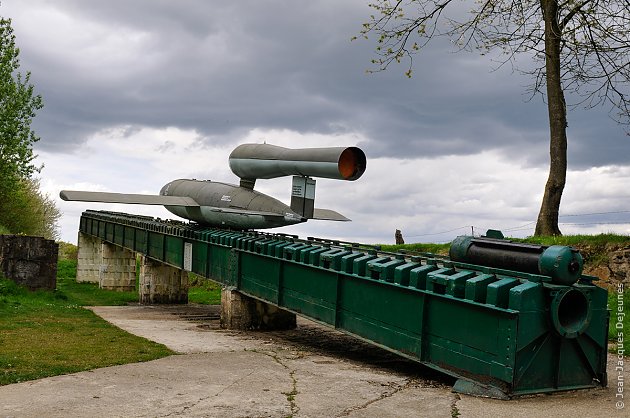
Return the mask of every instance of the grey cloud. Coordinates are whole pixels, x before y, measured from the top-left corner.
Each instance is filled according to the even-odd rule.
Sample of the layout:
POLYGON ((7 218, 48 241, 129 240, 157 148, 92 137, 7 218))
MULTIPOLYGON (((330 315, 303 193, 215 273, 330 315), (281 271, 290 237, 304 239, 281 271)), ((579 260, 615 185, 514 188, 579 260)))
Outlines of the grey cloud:
MULTIPOLYGON (((96 67, 93 73, 83 73, 79 63, 67 62, 65 54, 46 54, 25 40, 41 41, 55 35, 55 27, 31 28, 27 22, 14 22, 22 55, 23 69, 33 72, 33 81, 46 102, 34 125, 42 137, 40 149, 57 152, 69 152, 91 134, 111 126, 156 127, 174 126, 199 131, 200 141, 209 144, 232 142, 251 128, 275 128, 317 133, 358 132, 369 140, 362 144, 371 157, 407 157, 473 154, 493 148, 524 165, 546 165, 548 136, 545 103, 538 97, 527 103, 523 94, 528 80, 506 68, 491 73, 494 64, 487 58, 463 52, 454 55, 448 41, 440 40, 415 58, 414 77, 410 80, 404 77, 405 65, 393 66, 388 72, 366 75, 375 41, 350 41, 370 14, 363 1, 331 2, 246 1, 242 2, 98 1, 59 0, 53 6, 70 15, 78 25, 94 22, 108 26, 112 33, 129 31, 144 34, 144 50, 127 66, 96 67), (20 37, 25 32, 41 33, 26 37, 23 44, 20 37)), ((630 143, 621 130, 597 110, 570 114, 570 159, 575 168, 612 163, 626 163, 630 143)), ((28 11, 50 2, 34 1, 26 3, 7 0, 0 9, 28 11)), ((118 52, 103 49, 103 55, 118 52)))

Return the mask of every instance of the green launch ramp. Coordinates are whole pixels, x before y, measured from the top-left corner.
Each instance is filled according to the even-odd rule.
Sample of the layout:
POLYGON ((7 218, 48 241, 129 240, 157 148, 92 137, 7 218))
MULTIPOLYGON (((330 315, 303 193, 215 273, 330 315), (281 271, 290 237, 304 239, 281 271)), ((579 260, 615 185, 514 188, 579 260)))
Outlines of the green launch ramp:
MULTIPOLYGON (((531 265, 538 252, 552 255, 560 266, 567 265, 576 280, 537 273, 512 271, 500 264, 500 268, 477 265, 429 254, 415 255, 386 253, 360 246, 323 240, 300 240, 293 236, 209 229, 189 224, 160 221, 152 218, 108 212, 85 211, 81 216, 80 231, 179 268, 190 271, 227 286, 234 286, 242 293, 346 332, 410 359, 459 378, 454 388, 458 391, 501 398, 518 395, 605 386, 608 324, 607 291, 593 284, 594 277, 581 275, 581 258, 565 260, 561 257, 576 257, 574 250, 525 248, 531 265)), ((487 256, 498 247, 504 252, 519 251, 518 245, 496 239, 460 239, 457 260, 465 260, 467 250, 487 256)))

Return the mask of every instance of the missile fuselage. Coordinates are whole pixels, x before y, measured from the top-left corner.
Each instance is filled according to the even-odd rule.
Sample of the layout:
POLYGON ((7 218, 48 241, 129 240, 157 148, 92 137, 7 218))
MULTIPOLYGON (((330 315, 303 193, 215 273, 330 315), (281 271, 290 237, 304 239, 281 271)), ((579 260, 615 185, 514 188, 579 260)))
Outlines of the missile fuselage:
POLYGON ((292 211, 290 207, 277 199, 254 190, 230 184, 205 180, 178 179, 167 183, 160 191, 161 196, 172 196, 189 197, 195 200, 200 206, 173 206, 165 205, 165 209, 178 216, 205 225, 238 229, 264 229, 290 225, 306 221, 303 217, 292 211))

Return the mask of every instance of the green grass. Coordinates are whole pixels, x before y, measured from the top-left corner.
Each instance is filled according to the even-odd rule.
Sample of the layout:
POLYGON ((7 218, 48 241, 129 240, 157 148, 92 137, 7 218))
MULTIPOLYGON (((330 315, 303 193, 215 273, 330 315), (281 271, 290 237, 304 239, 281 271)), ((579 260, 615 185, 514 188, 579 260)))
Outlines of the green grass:
MULTIPOLYGON (((623 246, 630 245, 630 235, 604 234, 596 235, 574 235, 530 237, 524 238, 517 238, 505 237, 514 241, 551 246, 552 245, 562 245, 578 247, 582 253, 586 252, 586 255, 596 256, 610 246, 623 246)), ((439 244, 423 243, 416 243, 412 244, 392 245, 380 245, 384 251, 395 252, 401 250, 419 252, 426 252, 444 255, 448 254, 450 243, 439 244)))
POLYGON ((97 283, 77 283, 75 278, 76 276, 76 261, 72 260, 61 260, 58 262, 57 283, 57 292, 62 294, 74 303, 80 306, 109 306, 126 305, 130 303, 137 303, 139 299, 138 291, 127 291, 125 292, 99 289, 97 283))
POLYGON ((626 356, 630 355, 630 345, 627 341, 630 335, 630 290, 626 290, 621 294, 615 290, 609 290, 608 297, 608 308, 610 311, 610 317, 608 338, 610 343, 615 345, 609 350, 615 354, 618 350, 617 342, 621 339, 623 349, 626 356), (619 335, 621 332, 621 338, 619 335))
MULTIPOLYGON (((122 292, 107 292, 97 289, 96 285, 74 283, 74 278, 67 277, 58 279, 58 290, 32 292, 8 280, 0 278, 0 386, 13 383, 114 365, 154 360, 174 353, 164 346, 130 334, 111 325, 82 306, 87 305, 101 305, 124 304, 131 296, 122 292)), ((67 272, 65 266, 60 272, 67 272)))
POLYGON ((442 255, 447 255, 450 247, 450 243, 441 244, 419 243, 413 244, 385 245, 381 245, 381 250, 389 252, 397 252, 403 250, 409 252, 426 253, 430 253, 442 255))
POLYGON ((221 285, 197 275, 189 273, 189 286, 188 297, 189 303, 195 303, 212 305, 221 304, 221 285))
MULTIPOLYGON (((106 306, 125 305, 131 303, 137 303, 139 299, 137 291, 122 292, 99 289, 97 285, 93 283, 77 283, 75 279, 76 275, 76 260, 59 260, 57 274, 58 278, 57 283, 57 289, 65 294, 81 306, 106 306)), ((189 272, 189 303, 210 304, 220 304, 220 297, 221 285, 189 272)))
MULTIPOLYGON (((599 247, 603 248, 608 244, 618 244, 625 245, 630 244, 630 236, 626 235, 608 234, 599 234, 597 235, 571 235, 531 237, 524 239, 521 241, 545 245, 550 245, 587 246, 599 247)), ((518 240, 514 238, 509 239, 518 240)))
MULTIPOLYGON (((58 261, 57 278, 57 290, 32 292, 0 277, 0 385, 4 385, 51 376, 122 364, 154 360, 174 353, 164 346, 130 334, 113 326, 83 307, 88 306, 106 306, 125 305, 138 302, 138 291, 121 292, 99 289, 96 283, 76 283, 76 259, 64 257, 58 261)), ((193 303, 220 304, 220 285, 191 274, 189 294, 189 301, 193 303)))
POLYGON ((57 264, 57 279, 76 278, 77 264, 77 260, 60 259, 57 264))

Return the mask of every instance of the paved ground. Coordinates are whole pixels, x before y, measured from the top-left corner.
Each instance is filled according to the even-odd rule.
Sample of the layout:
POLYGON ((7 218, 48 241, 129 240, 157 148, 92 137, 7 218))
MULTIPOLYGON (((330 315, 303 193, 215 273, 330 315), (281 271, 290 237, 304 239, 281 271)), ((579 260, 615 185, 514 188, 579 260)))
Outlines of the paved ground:
MULTIPOLYGON (((614 406, 616 382, 610 381, 609 388, 528 397, 510 401, 476 398, 451 392, 452 379, 340 333, 299 318, 297 330, 285 332, 238 332, 218 329, 218 307, 190 306, 93 307, 97 314, 127 331, 164 344, 181 354, 150 362, 119 366, 0 387, 0 417, 288 417, 572 417, 603 417, 630 416, 629 409, 619 410, 614 406)), ((613 368, 612 357, 608 367, 613 368)))

